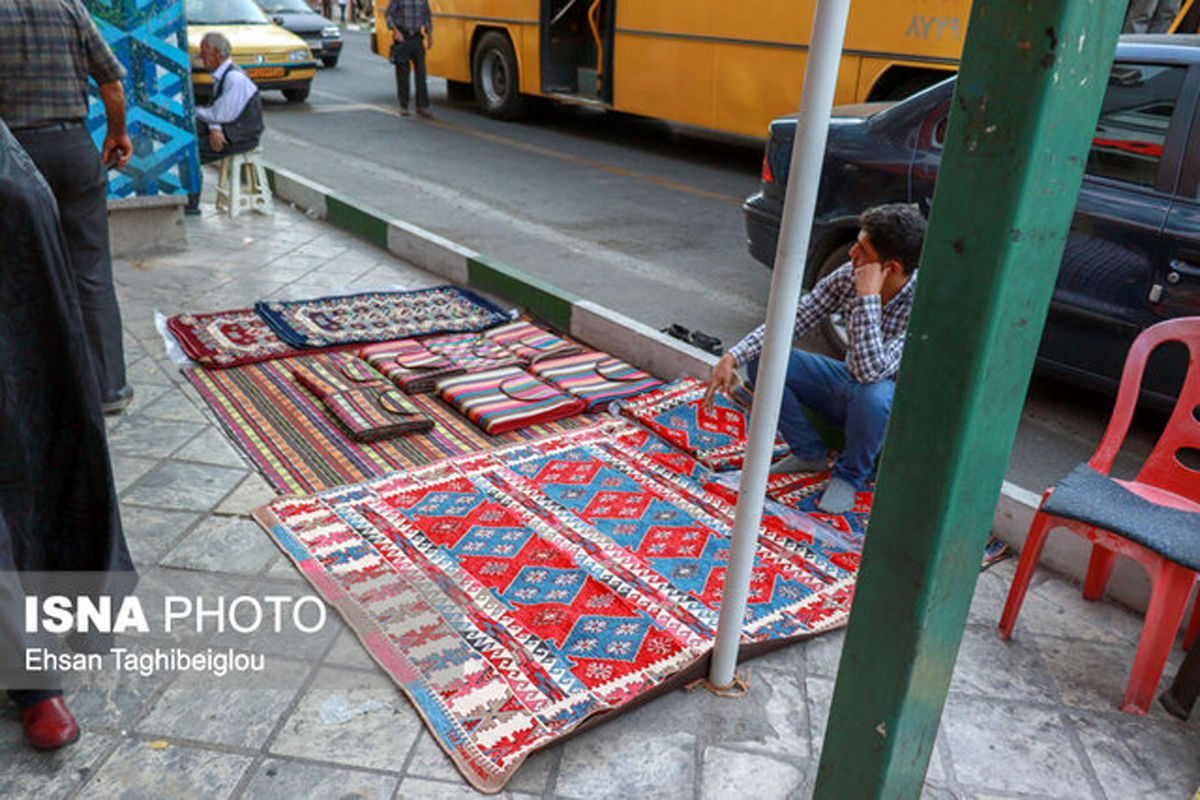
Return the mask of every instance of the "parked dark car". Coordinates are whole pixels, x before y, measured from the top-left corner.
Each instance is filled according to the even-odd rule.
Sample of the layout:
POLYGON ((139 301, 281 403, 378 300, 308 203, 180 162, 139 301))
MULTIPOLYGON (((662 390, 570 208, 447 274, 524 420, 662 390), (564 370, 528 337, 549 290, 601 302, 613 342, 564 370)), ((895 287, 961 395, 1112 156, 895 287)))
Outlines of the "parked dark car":
MULTIPOLYGON (((1165 318, 1200 314, 1200 81, 1200 35, 1141 35, 1122 37, 1110 77, 1038 355, 1038 370, 1080 384, 1114 392, 1130 343, 1141 330, 1165 318)), ((954 83, 952 78, 895 104, 870 104, 838 108, 831 122, 804 282, 807 288, 844 262, 857 230, 857 216, 861 209, 884 202, 913 201, 928 211, 939 166, 954 83)), ((794 115, 772 121, 764 159, 762 189, 744 204, 749 252, 762 263, 773 266, 796 122, 794 115)), ((1143 397, 1154 405, 1169 406, 1177 392, 1186 361, 1181 348, 1153 358, 1143 397)), ((825 331, 832 344, 844 347, 844 330, 832 323, 825 331)))
POLYGON ((319 59, 328 69, 337 66, 343 44, 340 30, 336 24, 317 13, 303 0, 256 0, 261 9, 271 18, 273 22, 304 40, 315 58, 319 59))

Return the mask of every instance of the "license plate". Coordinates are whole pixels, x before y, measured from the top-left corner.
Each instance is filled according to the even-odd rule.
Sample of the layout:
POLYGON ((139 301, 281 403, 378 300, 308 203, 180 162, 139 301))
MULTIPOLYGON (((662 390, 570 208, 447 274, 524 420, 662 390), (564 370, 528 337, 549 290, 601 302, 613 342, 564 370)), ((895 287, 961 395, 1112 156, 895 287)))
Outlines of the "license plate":
POLYGON ((268 78, 283 77, 285 74, 285 67, 252 67, 245 70, 248 76, 252 78, 268 78))

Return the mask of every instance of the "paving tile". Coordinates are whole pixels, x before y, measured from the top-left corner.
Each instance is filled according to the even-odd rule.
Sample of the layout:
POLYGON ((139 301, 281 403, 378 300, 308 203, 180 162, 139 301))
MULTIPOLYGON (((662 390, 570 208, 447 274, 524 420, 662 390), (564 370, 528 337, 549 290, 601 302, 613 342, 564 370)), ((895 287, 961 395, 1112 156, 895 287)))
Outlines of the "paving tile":
POLYGON ((276 559, 272 561, 264 576, 273 580, 308 586, 308 582, 296 566, 286 555, 279 553, 276 559))
MULTIPOLYGON (((1035 641, 1050 672, 1054 679, 1064 704, 1071 707, 1108 711, 1118 709, 1123 699, 1132 667, 1135 651, 1132 646, 1068 640, 1038 636, 1035 641)), ((1169 685, 1173 672, 1169 667, 1160 679, 1160 691, 1169 685)), ((1153 703, 1149 711, 1153 715, 1170 718, 1157 703, 1153 703)))
POLYGON ((834 689, 834 678, 810 676, 805 681, 806 693, 809 703, 809 721, 811 748, 814 759, 819 759, 826 731, 828 716, 834 689))
POLYGON ((208 517, 182 539, 160 562, 164 566, 188 569, 255 575, 262 571, 278 552, 276 547, 256 523, 240 517, 208 517))
POLYGON ((126 540, 135 564, 144 565, 157 564, 162 555, 183 532, 200 518, 196 512, 174 511, 124 504, 121 508, 121 516, 126 540))
POLYGON ((109 432, 108 439, 110 450, 116 453, 159 459, 165 458, 199 433, 205 427, 205 423, 155 420, 139 415, 123 416, 109 432))
POLYGON ((152 635, 192 646, 196 646, 217 632, 220 621, 204 616, 198 624, 194 615, 172 621, 168 631, 165 615, 167 597, 178 598, 172 608, 186 611, 188 602, 193 612, 198 608, 210 609, 218 608, 222 597, 228 602, 245 593, 245 577, 170 569, 154 568, 141 571, 135 594, 139 599, 152 635))
POLYGON ((40 753, 27 747, 14 705, 5 705, 0 712, 0 798, 39 798, 62 797, 86 779, 117 740, 111 736, 84 731, 75 744, 51 753, 40 753))
POLYGON ((325 664, 369 670, 380 670, 356 635, 342 624, 343 629, 339 634, 335 643, 325 657, 325 664))
POLYGON ((166 391, 157 398, 150 400, 139 409, 140 413, 149 418, 172 421, 182 421, 205 424, 209 421, 202 411, 182 391, 166 391))
POLYGON ((1175 719, 1159 720, 1140 718, 1120 713, 1097 714, 1073 713, 1068 715, 1069 722, 1073 724, 1108 798, 1188 797, 1200 787, 1200 719, 1194 718, 1189 725, 1175 719))
POLYGON ((295 800, 299 798, 337 798, 341 800, 391 800, 399 781, 399 777, 355 770, 276 759, 269 759, 259 766, 245 792, 245 796, 257 800, 295 800))
MULTIPOLYGON (((680 724, 671 712, 680 708, 663 702, 673 697, 666 695, 623 716, 618 724, 601 725, 563 743, 559 772, 554 790, 562 798, 613 798, 652 797, 663 798, 694 798, 696 733, 688 732, 702 730, 692 725, 680 724)), ((677 699, 683 693, 672 693, 677 699)))
MULTIPOLYGON (((478 800, 481 794, 469 786, 466 782, 452 783, 409 777, 403 780, 397 796, 404 799, 423 800, 478 800)), ((506 790, 489 796, 506 800, 520 800, 539 796, 506 790)))
POLYGON ((241 455, 215 425, 211 425, 172 455, 177 460, 232 467, 246 470, 250 468, 241 455))
POLYGON ((162 798, 221 798, 229 796, 252 761, 249 756, 232 754, 176 745, 154 750, 149 742, 135 739, 124 742, 96 773, 85 787, 82 795, 90 799, 155 800, 162 798))
MULTIPOLYGON (((121 730, 130 725, 147 703, 173 676, 165 673, 157 673, 147 676, 134 672, 117 669, 115 657, 104 653, 104 669, 94 672, 63 675, 63 682, 66 701, 72 713, 84 728, 103 728, 121 730)), ((112 646, 132 650, 142 648, 147 640, 135 635, 117 637, 112 646)))
POLYGON ((968 623, 994 627, 998 625, 1006 599, 1012 577, 999 571, 1002 564, 998 564, 979 576, 968 616, 968 623))
MULTIPOLYGON (((408 776, 442 781, 453 784, 461 783, 465 786, 466 782, 457 768, 436 742, 428 730, 422 730, 406 770, 408 776)), ((544 792, 552 765, 558 762, 561 756, 561 747, 551 746, 532 755, 521 765, 506 785, 506 791, 541 796, 544 792)))
POLYGON ((168 460, 154 468, 136 482, 123 494, 122 499, 126 502, 163 508, 202 511, 209 511, 221 502, 224 498, 247 474, 246 470, 210 465, 204 465, 168 460))
POLYGON ((1077 798, 1091 794, 1090 784, 1072 745, 1069 732, 1056 711, 1033 707, 1025 703, 951 696, 948 700, 943 721, 947 747, 952 759, 957 779, 965 788, 986 792, 1024 792, 1042 797, 1077 798))
POLYGON ((353 766, 396 771, 400 770, 422 725, 421 720, 397 687, 384 675, 326 667, 317 674, 315 681, 269 746, 271 755, 289 755, 353 766), (363 710, 344 722, 333 721, 331 713, 344 708, 363 710))
POLYGON ((671 727, 662 729, 695 732, 701 747, 717 744, 763 755, 786 759, 807 758, 809 750, 808 704, 801 671, 759 667, 757 659, 741 666, 742 673, 748 675, 749 691, 737 699, 720 697, 704 689, 676 692, 655 700, 647 710, 648 717, 654 712, 671 722, 671 727))
POLYGON ((763 756, 738 752, 716 747, 708 747, 703 754, 702 773, 703 779, 700 797, 704 800, 723 800, 734 797, 753 797, 757 800, 782 800, 796 795, 802 787, 804 777, 801 771, 790 764, 763 756))
MULTIPOLYGON (((1105 631, 1110 636, 1136 643, 1140 635, 1144 617, 1111 600, 1088 601, 1083 598, 1081 585, 1064 579, 1053 573, 1049 573, 1046 580, 1042 580, 1030 589, 1029 593, 1058 606, 1080 623, 1105 631)), ((1066 633, 1061 635, 1093 638, 1085 633, 1066 633)), ((1037 633, 1054 633, 1048 630, 1033 628, 1037 633)), ((1055 618, 1062 616, 1056 613, 1055 618)))
POLYGON ((216 513, 248 516, 252 510, 273 500, 277 497, 275 490, 256 472, 251 472, 238 485, 231 494, 227 496, 217 508, 216 513))
POLYGON ((155 738, 182 738, 246 748, 258 748, 266 741, 307 676, 309 668, 307 664, 267 657, 265 672, 217 678, 205 674, 189 672, 181 675, 165 691, 137 726, 138 733, 155 738))
POLYGON ((110 458, 113 471, 115 488, 119 494, 158 463, 158 459, 138 457, 112 453, 110 458))
POLYGON ((1098 625, 1080 616, 1080 610, 1091 604, 1078 597, 1068 606, 1061 605, 1031 591, 1026 596, 1019 614, 1013 637, 1022 637, 1030 634, 1080 639, 1089 641, 1122 644, 1129 643, 1129 639, 1106 626, 1098 625))
POLYGON ((1042 661, 1037 646, 1017 639, 1002 641, 992 626, 968 625, 965 629, 951 683, 951 691, 1015 700, 1043 703, 1057 703, 1057 696, 1053 679, 1042 661))

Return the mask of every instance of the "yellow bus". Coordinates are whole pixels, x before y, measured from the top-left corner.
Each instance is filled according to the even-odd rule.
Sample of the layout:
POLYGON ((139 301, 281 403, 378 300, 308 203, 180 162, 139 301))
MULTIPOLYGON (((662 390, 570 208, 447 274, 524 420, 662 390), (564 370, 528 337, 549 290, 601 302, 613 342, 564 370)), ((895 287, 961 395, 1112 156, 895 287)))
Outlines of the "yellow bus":
MULTIPOLYGON (((756 137, 764 136, 770 119, 794 111, 798 104, 815 4, 814 0, 756 0, 740 3, 715 0, 431 0, 436 46, 427 55, 428 72, 448 79, 451 99, 466 100, 473 94, 483 112, 507 120, 521 115, 528 97, 546 97, 756 137)), ((842 104, 904 97, 955 72, 960 56, 970 9, 970 0, 856 0, 851 6, 835 100, 842 104)), ((383 18, 387 0, 377 0, 373 50, 386 57, 393 39, 383 18)))

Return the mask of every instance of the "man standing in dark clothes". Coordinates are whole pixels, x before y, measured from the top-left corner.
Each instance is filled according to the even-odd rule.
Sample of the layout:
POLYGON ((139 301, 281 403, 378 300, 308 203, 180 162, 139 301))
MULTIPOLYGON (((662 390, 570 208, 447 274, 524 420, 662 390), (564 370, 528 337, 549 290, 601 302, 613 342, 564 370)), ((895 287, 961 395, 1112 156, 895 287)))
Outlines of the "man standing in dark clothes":
MULTIPOLYGON (((260 91, 241 68, 234 64, 231 57, 232 46, 227 37, 218 32, 209 32, 201 39, 200 58, 205 67, 210 70, 213 82, 213 99, 210 105, 196 108, 196 125, 200 162, 206 164, 232 155, 251 151, 258 146, 264 126, 260 91)), ((199 214, 199 191, 190 195, 186 211, 190 214, 199 214)))
POLYGON ((409 101, 409 63, 413 66, 416 97, 416 111, 419 116, 431 118, 426 77, 425 52, 433 47, 431 11, 427 0, 390 0, 385 13, 385 20, 394 37, 390 57, 394 65, 398 100, 401 114, 407 117, 409 101))
POLYGON ((126 131, 124 94, 121 82, 124 72, 79 0, 0 0, 0 115, 37 166, 57 200, 92 361, 105 413, 120 413, 132 399, 132 389, 126 381, 120 313, 113 284, 107 213, 107 175, 105 167, 120 169, 128 162, 133 149, 126 131), (88 110, 88 76, 96 81, 106 113, 107 133, 99 155, 84 124, 88 110))
POLYGON ((44 597, 47 593, 92 596, 110 594, 117 605, 136 579, 122 530, 107 448, 99 394, 74 280, 54 196, 34 165, 6 126, 0 121, 0 681, 19 708, 27 739, 37 749, 56 749, 78 737, 78 727, 66 706, 55 674, 25 672, 24 648, 44 645, 25 630, 22 620, 26 596, 44 597))

